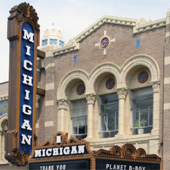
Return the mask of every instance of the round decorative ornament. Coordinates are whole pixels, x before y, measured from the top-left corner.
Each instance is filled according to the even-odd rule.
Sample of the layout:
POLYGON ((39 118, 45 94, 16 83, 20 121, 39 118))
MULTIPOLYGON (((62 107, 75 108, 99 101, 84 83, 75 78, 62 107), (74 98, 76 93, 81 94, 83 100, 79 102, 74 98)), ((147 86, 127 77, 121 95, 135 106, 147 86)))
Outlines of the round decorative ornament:
POLYGON ((108 89, 112 89, 115 85, 115 80, 113 78, 109 78, 106 82, 106 88, 108 89))
POLYGON ((138 81, 141 83, 145 83, 148 79, 148 73, 146 71, 142 71, 138 76, 138 81))
POLYGON ((103 37, 100 42, 100 46, 103 48, 105 48, 109 45, 110 41, 108 37, 103 37))
POLYGON ((82 84, 81 84, 77 86, 77 93, 78 95, 82 95, 85 91, 85 86, 82 84))

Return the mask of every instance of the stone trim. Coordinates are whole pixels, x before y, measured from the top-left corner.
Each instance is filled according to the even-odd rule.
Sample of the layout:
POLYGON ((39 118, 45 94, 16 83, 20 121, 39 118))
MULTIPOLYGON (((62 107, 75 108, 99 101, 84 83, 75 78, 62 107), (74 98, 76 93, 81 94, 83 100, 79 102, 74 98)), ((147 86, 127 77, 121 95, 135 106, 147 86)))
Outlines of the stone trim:
POLYGON ((136 34, 142 32, 143 32, 157 28, 159 28, 165 26, 166 26, 166 18, 162 18, 164 19, 160 19, 155 21, 151 21, 147 23, 143 24, 141 24, 139 23, 135 25, 133 29, 133 33, 136 34))
POLYGON ((54 122, 52 121, 46 121, 44 124, 45 127, 53 127, 54 126, 54 122))
POLYGON ((128 90, 124 88, 119 88, 121 89, 117 89, 117 92, 119 99, 124 99, 125 100, 128 93, 128 90))
POLYGON ((46 71, 48 68, 55 67, 55 63, 50 63, 45 67, 46 71))
POLYGON ((170 63, 170 56, 166 56, 168 57, 165 57, 164 61, 164 65, 169 65, 170 63))
POLYGON ((170 32, 166 32, 166 38, 170 37, 170 32))
POLYGON ((164 84, 170 84, 170 77, 166 77, 168 78, 164 78, 164 84))
POLYGON ((39 123, 36 123, 35 127, 38 128, 39 128, 39 123))
POLYGON ((50 101, 45 101, 45 106, 53 106, 54 104, 54 100, 48 100, 50 101))
POLYGON ((105 147, 113 146, 113 142, 115 144, 119 143, 117 144, 127 143, 127 141, 131 143, 132 144, 136 144, 137 141, 139 143, 137 144, 145 143, 143 142, 148 143, 148 141, 153 140, 158 140, 159 142, 159 135, 153 135, 149 133, 150 134, 134 135, 127 135, 129 136, 124 135, 124 137, 122 139, 118 138, 120 139, 112 138, 107 138, 107 140, 106 142, 106 138, 100 138, 95 141, 96 142, 91 142, 91 146, 97 148, 97 147, 101 147, 102 149, 103 145, 105 147))
POLYGON ((139 54, 137 55, 136 55, 132 57, 125 61, 121 67, 122 71, 121 69, 121 87, 126 87, 126 76, 131 69, 138 65, 142 65, 146 66, 149 70, 151 74, 151 82, 155 82, 160 81, 160 72, 159 67, 156 61, 151 57, 147 55, 143 54, 139 54))
POLYGON ((86 99, 88 104, 94 105, 94 103, 96 99, 96 95, 94 94, 86 94, 86 99))
POLYGON ((159 93, 160 87, 160 82, 159 81, 157 82, 152 82, 151 85, 152 83, 153 93, 159 93))
POLYGON ((67 88, 68 82, 69 84, 72 80, 77 79, 79 79, 83 81, 85 86, 86 90, 89 88, 88 83, 89 76, 88 73, 82 70, 73 70, 71 71, 64 76, 60 82, 57 89, 57 98, 58 100, 63 99, 67 99, 67 97, 65 93, 65 89, 67 88))
POLYGON ((165 103, 164 106, 164 110, 170 110, 170 103, 165 103))
POLYGON ((57 50, 53 53, 54 57, 59 55, 67 53, 73 51, 79 50, 79 43, 77 42, 75 43, 66 45, 66 46, 62 48, 57 50))
POLYGON ((55 86, 54 88, 54 83, 49 83, 45 85, 45 89, 48 90, 54 90, 55 86))
POLYGON ((89 35, 101 26, 106 23, 115 24, 119 25, 132 26, 133 28, 133 34, 137 34, 138 33, 143 32, 157 28, 159 28, 165 26, 166 26, 166 18, 161 19, 154 21, 150 21, 152 20, 147 21, 144 19, 134 19, 121 17, 109 16, 104 16, 101 18, 89 27, 84 31, 77 36, 68 43, 64 48, 58 49, 52 54, 55 56, 56 56, 73 51, 78 50, 79 50, 79 42, 86 38, 89 35))
POLYGON ((58 105, 58 110, 66 110, 67 112, 68 108, 68 105, 67 100, 62 99, 57 101, 58 105))

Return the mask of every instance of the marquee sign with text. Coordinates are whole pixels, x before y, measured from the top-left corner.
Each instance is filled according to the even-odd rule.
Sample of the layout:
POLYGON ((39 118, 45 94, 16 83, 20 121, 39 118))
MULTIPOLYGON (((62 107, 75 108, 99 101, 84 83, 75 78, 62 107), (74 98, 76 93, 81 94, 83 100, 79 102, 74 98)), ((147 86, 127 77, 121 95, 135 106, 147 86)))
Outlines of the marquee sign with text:
POLYGON ((160 170, 160 165, 158 162, 157 164, 151 163, 136 162, 124 161, 111 160, 103 159, 96 159, 96 169, 99 170, 110 169, 115 170, 160 170))
POLYGON ((29 166, 29 170, 89 170, 90 168, 90 160, 88 159, 84 159, 80 160, 76 160, 66 161, 48 162, 38 163, 30 164, 29 166))
POLYGON ((28 158, 32 153, 35 143, 34 136, 35 138, 35 118, 36 90, 36 86, 37 48, 39 44, 39 26, 37 22, 38 18, 37 14, 33 7, 26 3, 22 3, 19 5, 13 7, 10 11, 10 16, 8 19, 8 38, 10 43, 10 47, 9 80, 9 101, 8 107, 9 109, 8 114, 8 130, 6 136, 6 147, 5 145, 6 154, 5 156, 8 161, 20 166, 27 164, 28 158))
POLYGON ((104 170, 108 169, 117 170, 162 170, 161 165, 161 159, 155 154, 151 155, 147 155, 144 149, 141 148, 137 149, 131 144, 126 144, 121 147, 117 146, 113 146, 108 150, 101 149, 96 151, 91 151, 90 147, 90 143, 84 140, 79 140, 73 137, 68 140, 68 134, 64 134, 63 132, 59 132, 54 135, 54 140, 48 140, 47 142, 40 146, 35 147, 34 153, 29 159, 29 170, 72 170, 70 169, 79 170, 104 170))
POLYGON ((84 140, 79 140, 71 136, 69 140, 67 132, 66 134, 62 132, 59 132, 54 135, 54 139, 53 140, 49 140, 42 145, 35 147, 34 153, 29 159, 29 170, 42 170, 51 169, 55 170, 64 169, 72 169, 76 170, 83 169, 89 170, 91 165, 91 158, 92 160, 93 153, 90 148, 90 143, 84 140))

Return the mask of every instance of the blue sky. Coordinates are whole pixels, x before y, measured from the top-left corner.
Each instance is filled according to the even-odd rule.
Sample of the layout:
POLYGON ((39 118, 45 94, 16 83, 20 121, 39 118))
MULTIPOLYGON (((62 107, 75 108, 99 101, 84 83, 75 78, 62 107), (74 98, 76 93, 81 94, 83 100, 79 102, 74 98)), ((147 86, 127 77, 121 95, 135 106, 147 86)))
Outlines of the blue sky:
MULTIPOLYGON (((166 12, 170 7, 170 0, 28 0, 26 2, 32 5, 38 14, 39 18, 40 30, 40 37, 43 37, 43 32, 45 28, 49 26, 53 23, 57 26, 63 31, 65 42, 67 43, 68 41, 76 36, 104 15, 118 16, 120 17, 135 18, 139 19, 142 18, 154 20, 160 19, 166 17, 166 12)), ((1 52, 0 59, 0 82, 8 81, 9 51, 9 43, 7 39, 7 19, 9 16, 9 11, 12 7, 26 1, 16 0, 0 0, 1 4, 0 9, 0 38, 1 36, 0 47, 1 52)))

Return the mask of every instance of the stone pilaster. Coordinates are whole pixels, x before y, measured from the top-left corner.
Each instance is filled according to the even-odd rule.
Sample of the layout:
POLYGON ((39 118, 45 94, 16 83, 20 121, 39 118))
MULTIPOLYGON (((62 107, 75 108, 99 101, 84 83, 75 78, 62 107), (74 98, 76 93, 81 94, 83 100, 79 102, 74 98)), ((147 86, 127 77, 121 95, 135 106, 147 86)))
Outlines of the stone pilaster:
POLYGON ((68 117, 68 104, 67 100, 63 99, 57 101, 58 105, 58 120, 57 127, 58 131, 67 132, 68 132, 68 126, 69 128, 68 120, 69 122, 68 117))
POLYGON ((160 92, 159 94, 160 86, 160 82, 154 82, 152 83, 153 93, 153 125, 152 134, 155 135, 159 135, 159 119, 160 107, 159 109, 160 103, 160 92))
POLYGON ((94 116, 93 117, 94 113, 94 105, 96 98, 95 94, 87 94, 86 97, 87 102, 88 106, 88 114, 87 118, 88 124, 87 136, 87 140, 91 140, 93 137, 93 132, 94 128, 93 130, 94 116))
POLYGON ((124 135, 125 131, 124 133, 125 121, 125 103, 126 97, 128 92, 127 89, 123 88, 119 89, 117 89, 117 93, 119 98, 119 120, 118 125, 119 123, 118 135, 124 135))

